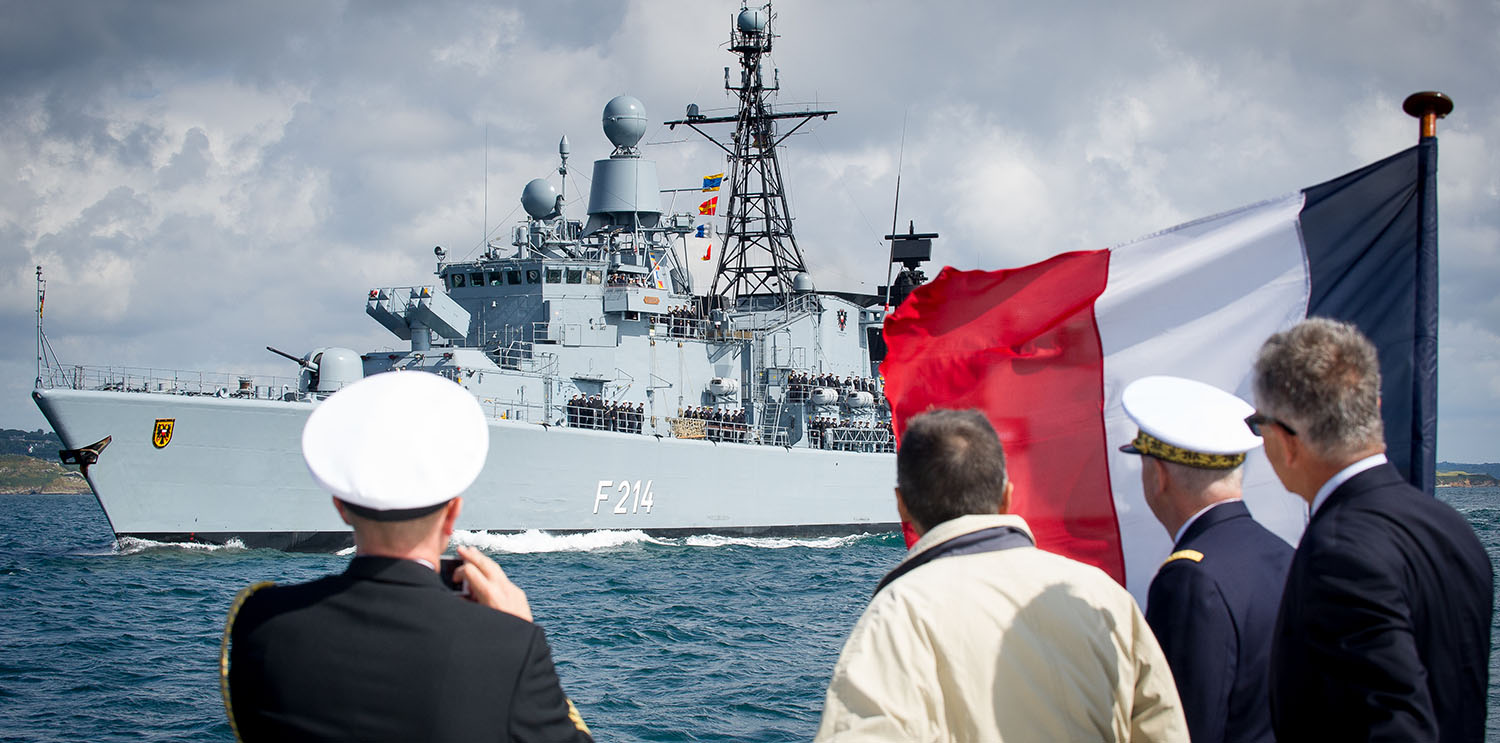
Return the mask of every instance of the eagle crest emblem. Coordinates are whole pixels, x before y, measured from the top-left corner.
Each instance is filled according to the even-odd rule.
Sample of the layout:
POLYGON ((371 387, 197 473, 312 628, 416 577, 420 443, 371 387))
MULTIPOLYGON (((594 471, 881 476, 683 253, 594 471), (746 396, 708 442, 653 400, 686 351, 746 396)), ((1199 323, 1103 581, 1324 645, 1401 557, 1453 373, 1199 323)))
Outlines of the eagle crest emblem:
POLYGON ((158 449, 164 448, 170 443, 173 434, 175 419, 156 419, 153 432, 152 442, 154 447, 158 449))
POLYGON ((845 330, 847 319, 847 311, 843 310, 839 310, 837 313, 837 319, 839 328, 841 331, 845 330))

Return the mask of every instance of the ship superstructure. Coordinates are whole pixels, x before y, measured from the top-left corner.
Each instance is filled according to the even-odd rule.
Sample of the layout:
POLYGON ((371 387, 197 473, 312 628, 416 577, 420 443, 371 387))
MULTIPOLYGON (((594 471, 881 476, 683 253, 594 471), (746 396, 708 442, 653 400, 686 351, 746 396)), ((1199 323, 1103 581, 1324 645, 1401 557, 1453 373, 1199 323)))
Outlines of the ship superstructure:
POLYGON ((366 312, 405 344, 402 350, 366 352, 327 347, 293 358, 300 366, 297 381, 238 378, 223 382, 76 367, 40 373, 36 401, 81 464, 117 533, 163 540, 239 541, 286 548, 321 549, 344 545, 349 536, 301 466, 298 434, 308 412, 325 396, 363 376, 406 368, 442 375, 474 393, 493 421, 487 468, 469 493, 459 528, 488 531, 642 529, 655 533, 842 533, 893 528, 894 444, 879 380, 883 310, 878 297, 815 290, 792 231, 777 151, 789 131, 834 111, 775 112, 760 62, 772 41, 770 6, 743 9, 734 17, 730 48, 740 59, 739 75, 725 80, 738 105, 735 117, 704 118, 692 105, 682 123, 706 134, 708 124, 735 124, 723 146, 731 163, 725 227, 712 286, 694 288, 687 262, 694 215, 664 213, 656 166, 638 148, 648 120, 640 101, 624 95, 607 102, 601 122, 614 152, 593 164, 586 216, 578 220, 566 212, 568 140, 559 145, 561 184, 535 179, 521 191, 526 220, 514 227, 509 245, 491 245, 473 260, 451 261, 439 247, 434 281, 427 285, 376 287, 366 297, 366 312))

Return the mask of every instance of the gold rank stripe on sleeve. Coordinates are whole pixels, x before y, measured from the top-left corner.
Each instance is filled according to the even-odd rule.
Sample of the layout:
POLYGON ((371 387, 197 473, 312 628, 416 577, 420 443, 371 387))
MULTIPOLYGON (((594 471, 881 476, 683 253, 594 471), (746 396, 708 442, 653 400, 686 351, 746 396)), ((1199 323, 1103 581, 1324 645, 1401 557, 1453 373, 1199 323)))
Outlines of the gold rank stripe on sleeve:
POLYGON ((1177 560, 1185 559, 1194 562, 1200 562, 1204 556, 1200 551, 1189 549, 1184 549, 1173 553, 1163 562, 1163 566, 1177 560))
POLYGON ((592 736, 590 729, 584 721, 571 699, 567 699, 568 713, 570 721, 574 724, 576 729, 587 735, 592 736))
POLYGON ((1245 459, 1244 453, 1230 455, 1201 453, 1169 444, 1143 431, 1139 431, 1132 444, 1139 453, 1155 457, 1162 460, 1192 467, 1207 469, 1232 469, 1241 465, 1245 459))
POLYGON ((238 731, 233 711, 229 683, 229 663, 231 636, 236 617, 245 601, 256 591, 275 584, 267 580, 250 585, 237 593, 229 609, 221 640, 221 649, 219 663, 221 697, 232 732, 236 741, 242 740, 238 731))

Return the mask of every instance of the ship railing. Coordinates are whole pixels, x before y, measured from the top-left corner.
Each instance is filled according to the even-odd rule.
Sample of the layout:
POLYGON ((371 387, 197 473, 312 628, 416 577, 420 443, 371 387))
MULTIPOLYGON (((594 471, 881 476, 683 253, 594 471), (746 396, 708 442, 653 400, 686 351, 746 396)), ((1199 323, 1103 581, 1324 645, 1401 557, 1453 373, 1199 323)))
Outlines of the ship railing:
POLYGON ((754 331, 720 325, 716 326, 712 320, 694 316, 674 315, 659 315, 652 317, 652 332, 654 336, 681 339, 691 339, 715 341, 736 340, 751 340, 754 336, 754 331))
POLYGON ((782 446, 789 446, 790 432, 784 427, 757 426, 741 422, 721 421, 681 417, 667 417, 667 422, 674 438, 706 440, 716 442, 743 443, 782 446))
POLYGON ((44 387, 59 389, 131 392, 264 400, 299 400, 298 379, 273 376, 132 367, 99 367, 75 365, 68 367, 55 367, 44 371, 42 382, 44 387))
POLYGON ((536 353, 533 342, 521 341, 512 341, 511 343, 492 352, 497 365, 505 369, 541 374, 549 373, 555 368, 557 361, 556 354, 536 353))
POLYGON ((488 417, 497 420, 508 420, 521 422, 540 423, 547 422, 547 413, 545 404, 528 402, 523 400, 507 400, 480 396, 479 401, 482 409, 488 417))
POLYGON ((895 439, 890 429, 883 427, 866 428, 862 427, 837 426, 811 429, 810 434, 812 447, 828 450, 879 453, 893 453, 895 449, 895 439))
POLYGON ((565 405, 568 425, 575 428, 623 433, 640 434, 646 431, 647 416, 643 408, 638 410, 629 403, 612 407, 595 406, 586 402, 570 402, 565 405))

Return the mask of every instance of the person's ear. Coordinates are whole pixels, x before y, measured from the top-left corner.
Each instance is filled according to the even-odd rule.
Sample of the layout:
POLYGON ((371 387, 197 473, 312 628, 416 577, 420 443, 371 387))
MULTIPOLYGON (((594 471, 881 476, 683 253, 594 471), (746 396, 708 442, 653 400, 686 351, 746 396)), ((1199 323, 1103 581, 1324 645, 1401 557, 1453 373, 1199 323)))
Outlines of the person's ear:
POLYGON ((442 521, 442 532, 445 537, 451 536, 454 526, 462 508, 462 497, 455 496, 444 506, 444 513, 442 521))
POLYGON ((332 501, 342 521, 346 524, 352 526, 353 524, 343 502, 336 497, 332 497, 332 501))
POLYGON ((910 525, 913 531, 920 536, 921 534, 925 533, 925 527, 916 519, 912 516, 905 503, 900 488, 898 487, 893 489, 895 492, 897 509, 900 520, 904 523, 910 525))
POLYGON ((1007 478, 999 505, 998 512, 1002 514, 1010 513, 1011 510, 1012 496, 1014 488, 1014 481, 1007 478))

